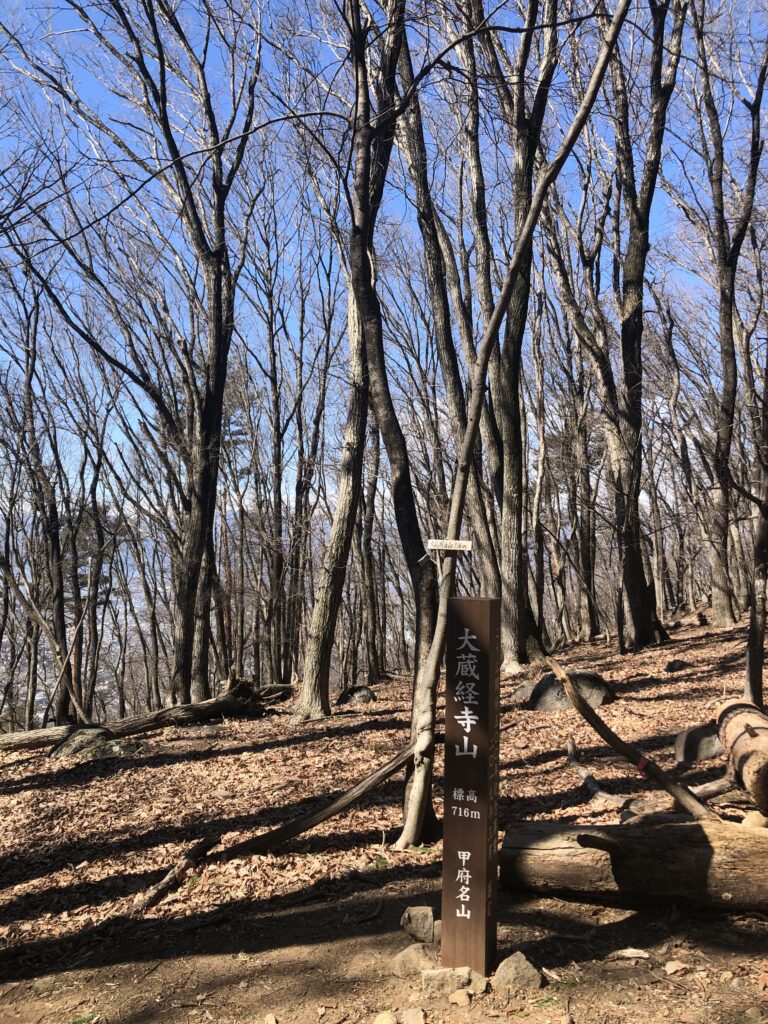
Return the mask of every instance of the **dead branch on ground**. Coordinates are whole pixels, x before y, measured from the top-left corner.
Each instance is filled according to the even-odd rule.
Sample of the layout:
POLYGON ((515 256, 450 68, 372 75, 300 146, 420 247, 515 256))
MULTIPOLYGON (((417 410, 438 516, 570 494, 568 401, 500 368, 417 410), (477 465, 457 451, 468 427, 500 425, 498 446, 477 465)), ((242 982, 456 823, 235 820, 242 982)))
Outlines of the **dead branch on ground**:
MULTIPOLYGON (((404 766, 413 755, 414 746, 412 742, 382 766, 366 777, 349 790, 321 808, 298 817, 270 831, 232 845, 214 855, 211 860, 219 861, 271 852, 277 845, 297 837, 315 826, 347 809, 359 799, 404 766)), ((161 880, 138 899, 131 913, 134 918, 141 916, 181 882, 187 870, 198 865, 208 853, 221 843, 222 835, 203 838, 188 849, 176 864, 161 880)))
POLYGON ((581 695, 565 670, 557 660, 550 656, 547 662, 563 686, 574 707, 608 745, 637 768, 643 776, 651 779, 674 798, 677 803, 697 819, 720 820, 719 815, 695 796, 688 787, 673 781, 668 774, 651 759, 645 756, 638 747, 621 739, 600 717, 581 695))

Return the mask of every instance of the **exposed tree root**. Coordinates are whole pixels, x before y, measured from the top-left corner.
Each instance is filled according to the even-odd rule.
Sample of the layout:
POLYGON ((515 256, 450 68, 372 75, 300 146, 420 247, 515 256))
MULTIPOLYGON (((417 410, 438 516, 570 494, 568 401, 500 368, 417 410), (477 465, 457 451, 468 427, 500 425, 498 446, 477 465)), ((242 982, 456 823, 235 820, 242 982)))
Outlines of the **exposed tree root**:
POLYGON ((572 736, 568 736, 567 744, 568 767, 578 774, 589 794, 590 798, 605 804, 619 807, 626 803, 626 798, 604 791, 589 770, 580 763, 580 752, 572 736))

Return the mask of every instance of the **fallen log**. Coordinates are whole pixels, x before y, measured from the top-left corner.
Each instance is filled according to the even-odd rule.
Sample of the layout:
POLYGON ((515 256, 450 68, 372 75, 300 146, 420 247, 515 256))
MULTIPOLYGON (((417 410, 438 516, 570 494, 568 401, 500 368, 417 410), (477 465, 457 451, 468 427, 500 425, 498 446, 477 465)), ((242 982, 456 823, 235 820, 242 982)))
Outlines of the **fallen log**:
POLYGON ((108 726, 115 737, 123 737, 170 726, 183 726, 208 721, 215 717, 224 716, 238 717, 248 714, 261 714, 263 710, 255 695, 255 691, 246 685, 241 685, 214 698, 197 703, 165 708, 158 711, 117 721, 108 726))
MULTIPOLYGON (((256 691, 243 684, 216 697, 199 703, 176 706, 118 720, 106 725, 113 737, 120 738, 171 726, 181 726, 203 722, 221 716, 237 717, 249 714, 261 714, 263 710, 256 691)), ((81 727, 68 725, 54 728, 7 734, 0 736, 0 752, 12 752, 50 747, 54 749, 81 727)))
POLYGON ((501 887, 562 896, 579 900, 633 906, 654 900, 733 910, 768 911, 768 830, 752 829, 728 822, 704 821, 650 825, 566 826, 555 822, 521 823, 507 830, 500 856, 501 887))
POLYGON ((691 792, 698 798, 705 801, 734 792, 737 788, 736 784, 730 776, 726 775, 727 776, 691 787, 691 792))
POLYGON ((13 732, 0 735, 0 752, 17 752, 41 749, 58 745, 69 736, 78 730, 79 726, 67 725, 56 727, 19 732, 13 732))
POLYGON ((731 773, 739 786, 747 792, 761 813, 768 816, 768 716, 755 705, 741 700, 729 700, 720 705, 717 714, 719 734, 731 773))

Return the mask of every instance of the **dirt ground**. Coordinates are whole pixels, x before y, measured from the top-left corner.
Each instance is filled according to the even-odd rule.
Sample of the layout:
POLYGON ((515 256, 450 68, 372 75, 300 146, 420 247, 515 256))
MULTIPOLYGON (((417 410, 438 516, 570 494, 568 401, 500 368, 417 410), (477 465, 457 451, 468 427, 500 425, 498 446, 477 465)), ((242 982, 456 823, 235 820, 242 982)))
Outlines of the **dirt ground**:
MULTIPOLYGON (((204 835, 224 833, 224 844, 273 827, 342 792, 404 744, 408 729, 408 680, 383 683, 372 706, 341 710, 326 722, 292 725, 287 706, 265 719, 189 731, 169 730, 150 738, 133 757, 85 764, 26 754, 0 756, 0 1024, 260 1024, 272 1013, 280 1024, 368 1024, 385 1009, 422 1008, 427 1022, 526 1020, 536 1024, 672 1024, 749 1024, 768 1019, 768 917, 698 911, 667 903, 629 910, 503 893, 499 910, 499 957, 520 950, 546 974, 547 987, 513 997, 487 993, 467 1008, 425 1003, 419 980, 393 977, 391 957, 409 943, 398 923, 408 905, 428 904, 439 912, 441 844, 396 854, 390 847, 400 820, 401 781, 386 782, 353 809, 266 856, 208 864, 139 921, 128 918, 136 897, 157 881, 188 846, 204 835)), ((721 698, 740 693, 746 630, 686 626, 663 648, 621 658, 604 646, 577 646, 563 656, 570 666, 594 668, 615 684, 620 699, 600 712, 614 729, 692 785, 719 776, 723 765, 710 760, 683 772, 673 768, 672 743, 678 730, 709 720, 721 698), (672 674, 663 670, 669 658, 685 659, 694 667, 672 674)), ((500 828, 522 820, 550 819, 588 824, 616 822, 618 810, 590 799, 579 777, 566 765, 565 740, 572 734, 604 790, 631 798, 646 792, 648 784, 601 743, 573 711, 545 715, 524 711, 512 695, 521 678, 502 683, 500 828)), ((737 819, 746 809, 735 804, 722 808, 737 819)))

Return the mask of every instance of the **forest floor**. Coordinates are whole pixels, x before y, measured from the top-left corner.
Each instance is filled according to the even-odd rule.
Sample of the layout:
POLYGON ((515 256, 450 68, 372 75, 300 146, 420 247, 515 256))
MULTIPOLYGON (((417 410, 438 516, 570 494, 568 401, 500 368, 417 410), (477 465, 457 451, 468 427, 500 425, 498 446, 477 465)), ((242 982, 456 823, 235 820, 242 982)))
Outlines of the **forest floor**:
MULTIPOLYGON (((265 856, 207 865, 137 922, 128 917, 136 896, 155 883, 193 841, 207 834, 225 833, 225 844, 290 819, 348 788, 406 743, 409 717, 409 680, 382 683, 371 706, 338 709, 329 721, 291 725, 287 705, 265 719, 153 735, 133 757, 84 764, 27 754, 0 756, 0 1023, 8 1024, 261 1024, 272 1013, 280 1024, 368 1024, 384 1009, 423 1008, 428 1023, 469 1021, 592 1022, 752 1024, 768 1017, 768 920, 765 916, 694 911, 667 904, 628 910, 501 894, 499 913, 499 957, 521 949, 549 978, 546 988, 511 999, 490 993, 465 1008, 425 1004, 419 980, 392 976, 391 957, 409 943, 398 922, 407 905, 430 904, 439 915, 441 844, 397 854, 388 846, 398 834, 402 782, 384 783, 353 809, 265 856)), ((562 655, 568 666, 596 669, 616 685, 620 700, 600 710, 609 725, 673 771, 672 743, 678 730, 710 720, 718 701, 741 691, 746 631, 684 626, 667 646, 622 658, 605 646, 579 645, 562 655), (669 658, 683 658, 694 667, 671 675, 663 669, 669 658)), ((526 711, 511 696, 521 677, 502 682, 500 829, 519 820, 551 819, 591 824, 617 822, 617 809, 599 809, 566 763, 565 740, 573 734, 589 767, 609 792, 637 796, 648 785, 601 743, 574 711, 545 715, 526 711)), ((718 776, 723 766, 715 759, 678 775, 693 784, 718 776)))

